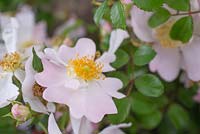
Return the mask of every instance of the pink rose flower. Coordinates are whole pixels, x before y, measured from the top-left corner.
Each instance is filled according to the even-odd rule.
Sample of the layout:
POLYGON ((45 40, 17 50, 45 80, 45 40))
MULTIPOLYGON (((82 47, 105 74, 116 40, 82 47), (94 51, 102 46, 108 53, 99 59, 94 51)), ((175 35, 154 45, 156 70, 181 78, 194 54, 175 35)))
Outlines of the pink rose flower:
MULTIPOLYGON (((137 37, 143 41, 148 42, 154 43, 153 47, 157 54, 154 59, 150 62, 149 66, 151 71, 154 72, 158 72, 158 73, 164 80, 168 81, 172 81, 177 78, 177 77, 179 73, 180 69, 184 69, 191 80, 196 81, 200 80, 200 59, 194 57, 199 57, 200 55, 199 50, 200 52, 200 39, 196 34, 200 33, 199 21, 200 23, 200 18, 197 14, 193 16, 194 22, 194 33, 193 37, 187 44, 183 44, 179 41, 175 41, 173 40, 169 37, 169 33, 171 28, 174 23, 179 17, 174 17, 170 18, 167 22, 153 29, 148 26, 148 20, 152 14, 151 12, 146 12, 134 6, 132 9, 131 14, 131 21, 134 33, 135 33, 137 37)), ((198 10, 199 8, 200 7, 196 4, 196 0, 192 1, 191 2, 192 10, 198 10)), ((173 10, 168 7, 165 8, 168 8, 170 12, 174 12, 174 10, 173 10)))
POLYGON ((109 64, 115 60, 114 53, 121 43, 123 39, 128 37, 127 33, 122 30, 116 30, 112 36, 117 38, 111 40, 111 46, 108 52, 104 53, 99 59, 95 59, 95 55, 96 49, 95 44, 91 39, 83 38, 78 40, 75 47, 73 48, 63 45, 59 48, 58 53, 54 50, 49 48, 45 49, 45 53, 46 57, 42 59, 43 67, 44 68, 43 72, 39 73, 35 76, 37 83, 41 85, 46 88, 43 94, 43 98, 50 102, 55 102, 68 105, 69 107, 70 113, 74 118, 79 119, 85 116, 88 119, 93 122, 97 122, 101 121, 105 114, 113 114, 117 113, 117 109, 112 99, 114 97, 119 99, 125 97, 125 96, 117 91, 122 88, 123 84, 118 78, 105 77, 102 73, 114 70, 109 64))

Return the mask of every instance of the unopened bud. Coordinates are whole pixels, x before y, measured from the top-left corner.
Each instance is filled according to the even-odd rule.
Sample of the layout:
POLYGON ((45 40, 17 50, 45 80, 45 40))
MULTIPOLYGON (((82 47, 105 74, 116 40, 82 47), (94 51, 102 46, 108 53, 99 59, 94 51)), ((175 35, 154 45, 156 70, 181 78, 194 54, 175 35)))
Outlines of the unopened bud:
POLYGON ((18 121, 23 122, 30 118, 31 113, 29 108, 23 105, 19 104, 14 104, 12 107, 11 111, 13 118, 17 120, 18 121))

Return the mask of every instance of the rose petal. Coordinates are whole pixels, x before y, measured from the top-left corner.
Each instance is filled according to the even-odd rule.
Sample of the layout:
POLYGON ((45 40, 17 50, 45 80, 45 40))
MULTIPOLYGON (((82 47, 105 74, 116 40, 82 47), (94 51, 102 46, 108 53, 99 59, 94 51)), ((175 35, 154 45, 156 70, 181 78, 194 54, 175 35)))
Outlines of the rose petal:
POLYGON ((129 123, 124 123, 122 124, 116 125, 112 125, 102 130, 99 134, 126 134, 121 130, 119 129, 122 128, 126 128, 131 126, 133 124, 129 123))
POLYGON ((35 42, 36 40, 36 43, 40 44, 45 42, 47 38, 47 26, 45 22, 43 21, 38 23, 34 26, 33 36, 34 34, 33 39, 35 42))
POLYGON ((167 81, 172 81, 177 78, 178 75, 181 67, 181 56, 178 48, 164 48, 161 46, 157 44, 158 45, 154 45, 154 48, 157 53, 157 54, 154 59, 150 62, 149 66, 151 71, 154 72, 156 72, 157 71, 162 78, 167 81))
POLYGON ((85 115, 90 121, 96 123, 101 121, 105 114, 113 114, 117 113, 117 109, 114 102, 113 103, 112 97, 108 96, 104 90, 102 90, 102 89, 98 83, 95 82, 91 84, 90 85, 87 90, 85 100, 85 106, 86 110, 85 115))
POLYGON ((75 58, 76 54, 76 49, 74 48, 69 47, 65 45, 63 45, 59 48, 58 55, 60 58, 60 60, 61 58, 63 62, 68 63, 68 61, 74 58, 75 58))
POLYGON ((16 19, 14 18, 1 18, 4 20, 1 20, 6 22, 1 22, 6 24, 1 26, 3 27, 2 37, 5 43, 5 45, 7 49, 7 50, 9 53, 14 52, 17 50, 17 33, 18 23, 16 19))
POLYGON ((135 6, 134 5, 131 11, 131 22, 133 29, 133 30, 137 37, 143 41, 149 42, 153 42, 154 40, 153 36, 152 32, 153 33, 152 29, 148 26, 148 21, 149 17, 153 14, 149 12, 146 12, 140 9, 135 6))
POLYGON ((109 45, 110 43, 108 53, 110 53, 114 54, 119 47, 123 41, 125 39, 129 37, 129 34, 127 33, 128 32, 120 29, 115 29, 117 30, 113 30, 111 33, 111 35, 110 40, 109 45))
POLYGON ((102 56, 96 60, 96 63, 101 63, 103 65, 102 72, 108 72, 116 70, 110 65, 110 64, 115 61, 116 57, 114 54, 106 52, 104 52, 102 56))
POLYGON ((123 87, 123 85, 122 81, 116 78, 105 78, 104 80, 100 80, 98 81, 102 87, 110 96, 120 99, 125 97, 126 96, 121 93, 117 92, 117 91, 123 87))
POLYGON ((12 73, 8 73, 10 74, 5 74, 7 75, 3 76, 3 78, 0 78, 0 95, 1 93, 0 100, 0 108, 1 108, 10 104, 10 102, 15 100, 17 97, 19 93, 18 91, 18 87, 17 87, 13 84, 12 83, 12 73))
POLYGON ((87 38, 80 38, 77 42, 75 47, 76 51, 76 55, 81 56, 79 57, 88 56, 95 56, 96 49, 96 45, 95 44, 91 39, 87 38))
POLYGON ((62 134, 58 126, 54 117, 53 113, 51 113, 49 117, 48 124, 48 134, 62 134))
POLYGON ((35 79, 37 82, 39 84, 44 87, 55 86, 64 84, 65 80, 67 81, 67 75, 66 68, 62 67, 64 66, 59 66, 46 60, 47 59, 42 59, 43 67, 44 71, 35 75, 35 79))
POLYGON ((35 81, 34 76, 36 73, 32 67, 32 57, 33 59, 32 55, 27 61, 25 65, 25 67, 26 75, 24 80, 22 84, 22 93, 24 101, 30 104, 31 109, 34 111, 43 113, 47 114, 48 113, 46 108, 42 102, 41 102, 39 98, 34 96, 33 93, 32 89, 34 84, 35 84, 35 81))
POLYGON ((16 17, 19 23, 19 31, 18 35, 20 35, 18 39, 18 44, 21 45, 25 42, 28 41, 32 40, 34 28, 35 22, 35 17, 33 12, 29 6, 23 6, 20 11, 20 13, 19 11, 16 15, 16 17))
POLYGON ((194 37, 192 41, 184 47, 182 47, 182 50, 181 48, 183 54, 184 62, 185 69, 188 75, 188 77, 194 81, 199 81, 200 79, 200 59, 196 57, 199 57, 200 55, 200 38, 198 37, 194 37))

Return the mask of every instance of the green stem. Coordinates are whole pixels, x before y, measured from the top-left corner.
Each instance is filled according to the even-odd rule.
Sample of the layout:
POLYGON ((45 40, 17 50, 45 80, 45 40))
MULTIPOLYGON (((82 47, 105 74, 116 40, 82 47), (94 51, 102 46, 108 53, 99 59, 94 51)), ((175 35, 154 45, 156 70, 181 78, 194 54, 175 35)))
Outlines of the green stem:
POLYGON ((200 11, 190 11, 192 12, 181 13, 179 12, 175 14, 171 14, 171 16, 175 16, 184 15, 189 15, 196 14, 200 13, 200 11))
POLYGON ((46 134, 48 134, 48 132, 45 126, 40 122, 38 124, 45 133, 46 134))

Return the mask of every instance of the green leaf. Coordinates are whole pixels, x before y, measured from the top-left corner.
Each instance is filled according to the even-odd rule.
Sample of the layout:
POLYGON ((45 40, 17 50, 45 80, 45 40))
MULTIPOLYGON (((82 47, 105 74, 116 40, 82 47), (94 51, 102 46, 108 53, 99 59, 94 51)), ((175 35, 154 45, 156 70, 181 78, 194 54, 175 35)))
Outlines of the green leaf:
POLYGON ((122 122, 126 119, 129 114, 131 106, 130 99, 131 98, 123 98, 125 99, 115 100, 116 107, 117 105, 118 112, 117 114, 109 115, 108 114, 108 119, 114 124, 118 124, 122 122))
POLYGON ((136 6, 144 10, 148 11, 152 11, 159 8, 160 7, 161 7, 164 1, 165 0, 132 0, 136 6))
POLYGON ((22 86, 22 84, 21 83, 15 75, 12 76, 12 81, 14 85, 16 85, 20 90, 22 86))
POLYGON ((194 90, 190 89, 189 90, 187 89, 182 89, 182 87, 179 91, 179 95, 178 93, 179 97, 178 95, 178 100, 185 106, 188 108, 192 108, 195 104, 194 100, 193 99, 193 98, 196 93, 194 90))
POLYGON ((141 115, 137 115, 137 117, 138 117, 140 122, 145 129, 153 129, 159 125, 162 119, 162 113, 159 111, 155 111, 149 114, 141 115))
POLYGON ((43 70, 43 65, 41 60, 37 55, 34 48, 32 50, 33 56, 32 65, 34 70, 38 72, 42 72, 43 70))
MULTIPOLYGON (((134 71, 133 78, 135 79, 140 76, 145 74, 149 72, 147 71, 149 71, 147 66, 140 67, 136 66, 134 67, 134 71)), ((133 67, 132 66, 132 68, 133 68, 133 67)))
POLYGON ((142 66, 147 64, 155 57, 156 53, 152 48, 153 47, 151 47, 147 45, 143 45, 139 47, 136 51, 134 55, 134 61, 135 65, 142 66))
POLYGON ((107 0, 106 0, 101 4, 100 8, 99 6, 95 13, 93 18, 95 23, 98 25, 100 22, 100 21, 106 12, 106 11, 108 7, 107 0))
POLYGON ((129 60, 129 54, 128 56, 127 52, 123 51, 125 50, 119 49, 116 51, 116 58, 115 62, 112 63, 112 66, 115 68, 120 68, 127 64, 129 60))
POLYGON ((145 74, 139 77, 135 80, 135 85, 139 92, 143 94, 144 95, 152 97, 158 97, 162 95, 164 91, 164 87, 160 80, 154 75, 150 74, 145 74))
POLYGON ((182 18, 177 21, 176 22, 172 27, 170 33, 171 38, 175 40, 179 40, 183 42, 183 43, 187 43, 191 38, 193 33, 193 21, 192 16, 187 16, 182 18))
POLYGON ((189 126, 189 120, 190 122, 189 116, 186 110, 181 107, 180 105, 176 104, 172 104, 169 108, 167 113, 169 118, 173 124, 177 129, 187 128, 188 124, 189 126))
POLYGON ((125 29, 126 27, 126 20, 125 13, 123 5, 119 2, 115 2, 111 9, 111 13, 110 11, 111 16, 111 20, 115 28, 120 28, 125 29))
POLYGON ((132 99, 131 104, 133 112, 137 114, 147 114, 151 113, 156 110, 157 106, 152 99, 137 92, 136 92, 132 95, 132 99))
POLYGON ((153 15, 149 18, 148 23, 150 27, 154 28, 164 23, 169 19, 171 15, 169 11, 167 9, 163 8, 159 8, 159 9, 155 11, 153 15))
POLYGON ((112 77, 119 78, 123 83, 123 87, 126 87, 128 84, 129 80, 127 76, 127 75, 120 71, 116 71, 114 72, 110 72, 112 73, 107 74, 107 76, 112 77))
POLYGON ((175 0, 177 1, 173 0, 165 0, 165 3, 169 5, 168 6, 176 10, 183 11, 188 11, 190 8, 190 0, 175 0))
POLYGON ((60 129, 63 130, 66 128, 67 124, 69 121, 69 116, 68 112, 64 112, 62 116, 60 118, 58 122, 59 126, 60 129))

